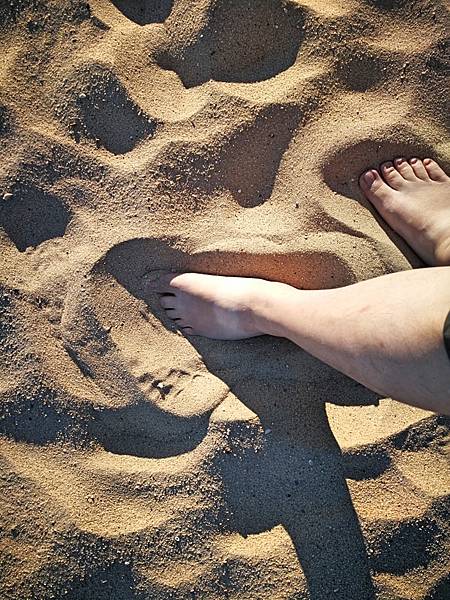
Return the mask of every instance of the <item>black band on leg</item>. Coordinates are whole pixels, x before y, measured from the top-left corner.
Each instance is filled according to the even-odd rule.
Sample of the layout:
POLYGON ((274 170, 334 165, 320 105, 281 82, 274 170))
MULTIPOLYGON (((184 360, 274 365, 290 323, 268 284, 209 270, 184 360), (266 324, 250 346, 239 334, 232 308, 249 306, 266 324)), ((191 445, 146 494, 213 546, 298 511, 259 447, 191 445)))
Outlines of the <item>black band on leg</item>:
POLYGON ((444 344, 449 358, 450 360, 450 312, 449 312, 445 321, 444 326, 443 332, 444 344))

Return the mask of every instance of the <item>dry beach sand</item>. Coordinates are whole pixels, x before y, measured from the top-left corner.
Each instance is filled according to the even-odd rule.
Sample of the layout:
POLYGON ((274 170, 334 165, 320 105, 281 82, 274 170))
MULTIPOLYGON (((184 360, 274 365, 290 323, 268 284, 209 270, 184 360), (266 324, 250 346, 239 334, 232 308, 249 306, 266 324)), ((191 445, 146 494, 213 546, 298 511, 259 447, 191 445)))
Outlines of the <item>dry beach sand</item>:
POLYGON ((155 299, 144 296, 142 278, 154 270, 186 270, 265 277, 305 288, 335 287, 390 272, 423 266, 409 248, 381 222, 358 190, 357 178, 362 169, 398 155, 430 155, 450 169, 449 120, 449 8, 440 0, 93 0, 0 0, 0 241, 1 245, 0 508, 0 599, 5 600, 327 599, 442 600, 450 598, 450 420, 374 395, 287 342, 267 337, 228 343, 181 337, 164 319, 155 299))

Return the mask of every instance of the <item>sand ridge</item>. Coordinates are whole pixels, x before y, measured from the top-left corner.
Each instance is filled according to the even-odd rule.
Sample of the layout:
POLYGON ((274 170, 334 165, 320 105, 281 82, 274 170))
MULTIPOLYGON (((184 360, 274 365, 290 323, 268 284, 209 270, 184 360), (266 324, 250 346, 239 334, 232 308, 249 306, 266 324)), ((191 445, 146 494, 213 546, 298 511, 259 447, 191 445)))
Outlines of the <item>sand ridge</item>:
POLYGON ((428 154, 450 169, 448 74, 448 7, 442 1, 364 0, 91 0, 11 0, 0 3, 0 278, 1 342, 0 412, 1 558, 0 597, 7 599, 119 600, 217 598, 444 600, 450 586, 449 477, 449 420, 378 397, 282 339, 260 338, 233 343, 186 340, 166 321, 154 298, 146 296, 142 279, 159 270, 189 270, 281 280, 306 289, 340 286, 390 272, 424 266, 407 245, 378 218, 356 186, 360 170, 397 155, 428 154))

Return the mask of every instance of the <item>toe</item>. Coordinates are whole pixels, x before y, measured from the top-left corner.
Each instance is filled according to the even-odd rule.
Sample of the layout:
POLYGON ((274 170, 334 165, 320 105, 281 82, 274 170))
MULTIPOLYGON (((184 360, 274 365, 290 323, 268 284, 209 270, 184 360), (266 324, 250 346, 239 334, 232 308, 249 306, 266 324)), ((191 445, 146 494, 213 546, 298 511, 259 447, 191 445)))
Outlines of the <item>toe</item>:
POLYGON ((191 330, 193 329, 190 323, 185 320, 186 319, 179 319, 174 322, 177 328, 178 329, 184 332, 184 330, 188 329, 191 330))
POLYGON ((411 158, 409 162, 411 167, 413 170, 416 177, 424 181, 429 181, 429 176, 427 171, 423 163, 420 159, 416 158, 411 158))
POLYGON ((412 167, 406 160, 405 158, 401 157, 395 159, 394 164, 395 167, 405 180, 410 181, 416 181, 416 176, 412 167))
POLYGON ((166 311, 167 316, 172 320, 178 320, 182 318, 182 316, 179 311, 175 308, 167 308, 166 311))
POLYGON ((175 309, 176 307, 176 297, 173 295, 163 295, 160 299, 161 306, 166 309, 175 309))
POLYGON ((395 191, 384 181, 377 170, 373 169, 362 174, 360 178, 360 185, 365 195, 377 209, 381 212, 385 203, 390 201, 391 198, 395 195, 395 191))
POLYGON ((429 158, 425 158, 423 162, 424 165, 430 178, 435 181, 444 182, 449 181, 450 179, 439 165, 433 160, 429 158))
POLYGON ((192 327, 188 326, 186 327, 180 327, 180 331, 181 330, 183 334, 190 335, 198 335, 192 327))
POLYGON ((391 161, 387 161, 381 165, 380 169, 384 179, 394 190, 398 190, 405 186, 406 180, 394 166, 391 161))

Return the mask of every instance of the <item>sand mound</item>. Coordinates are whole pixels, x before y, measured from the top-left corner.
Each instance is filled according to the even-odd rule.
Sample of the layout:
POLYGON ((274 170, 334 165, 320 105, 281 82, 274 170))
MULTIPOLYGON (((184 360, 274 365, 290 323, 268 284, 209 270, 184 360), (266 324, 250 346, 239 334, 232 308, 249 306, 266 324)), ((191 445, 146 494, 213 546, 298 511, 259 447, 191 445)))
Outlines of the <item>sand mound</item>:
POLYGON ((20 0, 0 3, 0 170, 1 310, 0 333, 1 566, 0 597, 13 600, 100 600, 226 598, 444 600, 450 593, 449 419, 380 398, 285 341, 263 337, 236 343, 185 340, 166 320, 157 305, 143 293, 142 281, 155 271, 180 270, 265 277, 309 289, 340 286, 390 272, 422 266, 416 255, 379 219, 361 195, 356 181, 362 169, 398 155, 428 154, 450 168, 448 78, 448 12, 443 3, 393 0, 173 0, 20 0))

